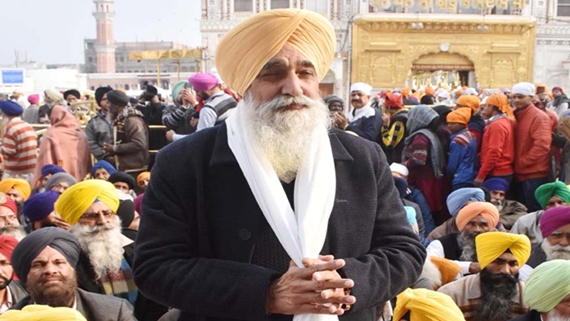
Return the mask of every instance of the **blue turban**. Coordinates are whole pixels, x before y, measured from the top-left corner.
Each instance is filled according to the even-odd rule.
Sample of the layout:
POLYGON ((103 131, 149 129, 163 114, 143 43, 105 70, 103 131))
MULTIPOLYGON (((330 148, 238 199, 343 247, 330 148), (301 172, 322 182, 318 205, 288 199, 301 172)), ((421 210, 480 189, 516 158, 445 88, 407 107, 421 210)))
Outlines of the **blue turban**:
POLYGON ((48 165, 44 165, 41 170, 41 176, 44 177, 51 174, 52 175, 58 173, 64 173, 65 171, 64 169, 59 166, 52 164, 46 164, 48 165))
POLYGON ((0 110, 7 116, 20 116, 23 112, 23 108, 17 103, 13 101, 9 100, 0 100, 0 110))
POLYGON ((463 206, 469 201, 476 201, 480 202, 484 201, 485 197, 483 190, 479 188, 460 188, 450 194, 447 198, 447 206, 451 216, 455 217, 463 206))
POLYGON ((30 197, 24 204, 23 210, 23 214, 32 222, 39 221, 46 218, 54 209, 54 204, 60 195, 58 192, 49 190, 45 192, 35 194, 30 197))
POLYGON ((104 169, 111 175, 117 172, 117 171, 114 166, 110 163, 104 160, 101 160, 96 163, 93 166, 91 170, 91 176, 94 177, 95 175, 96 170, 102 168, 104 169))
POLYGON ((490 191, 500 191, 507 192, 509 189, 509 183, 505 179, 499 178, 491 178, 486 180, 485 180, 482 186, 486 188, 490 191))

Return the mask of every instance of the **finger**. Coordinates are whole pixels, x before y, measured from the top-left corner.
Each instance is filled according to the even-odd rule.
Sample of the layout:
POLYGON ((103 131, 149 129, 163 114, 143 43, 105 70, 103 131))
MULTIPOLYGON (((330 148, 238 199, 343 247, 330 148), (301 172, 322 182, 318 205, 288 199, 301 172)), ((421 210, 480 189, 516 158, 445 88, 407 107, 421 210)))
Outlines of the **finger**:
POLYGON ((312 279, 314 281, 326 281, 338 279, 341 279, 341 276, 335 271, 320 271, 314 273, 312 279))
POLYGON ((319 259, 326 262, 330 262, 334 260, 334 255, 319 255, 318 258, 319 259))
POLYGON ((303 273, 302 278, 309 279, 311 279, 313 274, 316 272, 321 271, 330 270, 332 271, 337 270, 345 266, 345 261, 341 259, 337 259, 339 260, 334 260, 330 262, 328 262, 317 264, 309 268, 308 268, 301 272, 303 273))
POLYGON ((322 281, 313 281, 306 284, 304 283, 301 285, 302 287, 300 292, 311 291, 316 291, 321 292, 329 289, 333 290, 340 289, 349 289, 354 287, 354 281, 350 279, 336 279, 338 280, 322 281))
POLYGON ((356 302, 356 298, 351 295, 340 295, 331 297, 326 299, 321 296, 320 293, 304 293, 302 294, 298 294, 294 300, 297 305, 301 305, 309 303, 312 304, 317 304, 322 305, 327 304, 353 304, 356 302))
POLYGON ((323 305, 311 303, 309 303, 300 306, 299 311, 295 311, 294 314, 314 314, 337 315, 341 315, 345 312, 341 308, 340 311, 335 307, 328 307, 323 305))

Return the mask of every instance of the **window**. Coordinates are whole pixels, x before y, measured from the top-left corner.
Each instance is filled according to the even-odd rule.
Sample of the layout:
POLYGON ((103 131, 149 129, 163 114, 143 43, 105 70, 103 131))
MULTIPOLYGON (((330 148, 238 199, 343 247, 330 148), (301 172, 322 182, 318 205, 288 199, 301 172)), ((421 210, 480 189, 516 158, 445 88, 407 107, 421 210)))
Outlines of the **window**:
POLYGON ((89 63, 92 63, 93 62, 93 58, 91 57, 89 57, 88 60, 89 63))
POLYGON ((130 90, 130 85, 129 84, 125 84, 124 87, 125 90, 130 90))
POLYGON ((570 0, 558 0, 557 11, 557 16, 562 17, 570 17, 570 0))
POLYGON ((234 11, 237 12, 252 12, 253 10, 253 0, 234 0, 234 11))
POLYGON ((290 8, 290 1, 288 0, 271 0, 271 9, 290 8))

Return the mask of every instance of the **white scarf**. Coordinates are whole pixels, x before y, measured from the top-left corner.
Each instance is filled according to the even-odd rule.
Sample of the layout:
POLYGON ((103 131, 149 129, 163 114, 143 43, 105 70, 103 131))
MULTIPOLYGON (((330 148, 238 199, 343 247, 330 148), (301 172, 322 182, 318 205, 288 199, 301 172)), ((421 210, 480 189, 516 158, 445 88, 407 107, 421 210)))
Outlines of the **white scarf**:
POLYGON ((359 109, 354 109, 347 115, 348 117, 349 122, 353 122, 361 118, 367 118, 375 115, 374 109, 372 108, 370 103, 359 109))
MULTIPOLYGON (((282 185, 273 167, 258 146, 246 138, 246 131, 242 121, 244 105, 240 104, 232 116, 226 120, 229 146, 235 156, 253 194, 267 221, 288 254, 298 267, 303 267, 302 261, 304 257, 317 258, 324 244, 330 215, 334 204, 336 188, 336 175, 330 142, 326 129, 317 130, 312 140, 311 147, 311 152, 297 173, 294 192, 294 201, 296 212, 292 209, 282 185)), ((338 317, 334 315, 305 314, 294 316, 294 321, 338 321, 338 317)))

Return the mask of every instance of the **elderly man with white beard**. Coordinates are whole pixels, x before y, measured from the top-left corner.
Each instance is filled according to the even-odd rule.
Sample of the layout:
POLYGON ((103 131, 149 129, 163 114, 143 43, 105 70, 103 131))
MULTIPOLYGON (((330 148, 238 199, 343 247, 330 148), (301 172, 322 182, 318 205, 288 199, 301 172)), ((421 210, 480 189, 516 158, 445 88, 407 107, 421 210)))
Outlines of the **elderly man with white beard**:
POLYGON ((227 321, 232 320, 377 320, 377 307, 395 296, 415 281, 420 273, 426 253, 407 221, 404 209, 392 182, 389 167, 379 145, 331 128, 329 109, 319 97, 319 83, 328 71, 334 57, 335 40, 334 27, 321 15, 307 10, 280 9, 257 13, 229 31, 217 46, 216 67, 226 84, 245 97, 223 125, 203 130, 166 146, 158 155, 143 202, 143 214, 137 238, 134 272, 137 285, 149 297, 168 306, 182 310, 179 320, 227 321))
POLYGON ((166 308, 149 301, 138 290, 132 278, 132 269, 134 250, 133 241, 122 235, 121 219, 116 215, 119 205, 119 193, 111 183, 101 180, 86 180, 73 185, 62 194, 55 203, 55 211, 72 227, 70 232, 77 238, 82 249, 82 256, 77 266, 77 280, 79 287, 87 291, 110 295, 128 300, 135 308, 135 315, 138 320, 155 320, 166 312, 166 308))
POLYGON ((548 209, 541 216, 539 225, 543 239, 541 243, 533 247, 531 256, 526 264, 520 270, 521 276, 521 280, 526 280, 532 270, 544 262, 559 259, 570 261, 570 206, 561 206, 548 209))

